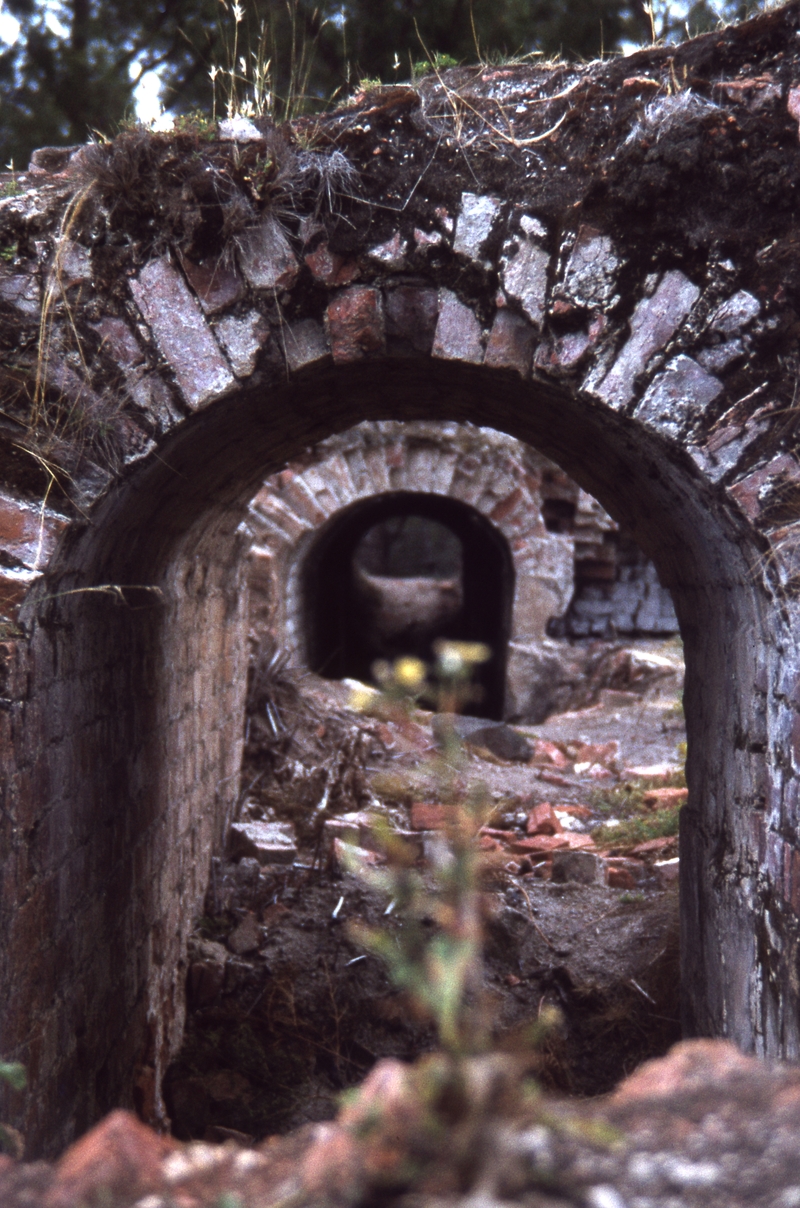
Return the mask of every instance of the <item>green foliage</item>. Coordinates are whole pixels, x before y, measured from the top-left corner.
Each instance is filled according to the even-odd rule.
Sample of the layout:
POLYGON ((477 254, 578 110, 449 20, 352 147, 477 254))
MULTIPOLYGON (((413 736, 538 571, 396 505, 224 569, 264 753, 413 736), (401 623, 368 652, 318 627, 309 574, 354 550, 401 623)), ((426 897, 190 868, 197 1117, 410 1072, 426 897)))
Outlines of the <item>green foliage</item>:
POLYGON ((111 136, 132 111, 138 75, 156 69, 163 82, 163 106, 172 113, 214 112, 216 75, 223 75, 226 86, 225 106, 238 112, 247 95, 255 111, 279 117, 324 107, 337 95, 351 90, 358 79, 394 83, 430 63, 438 71, 457 63, 539 53, 586 59, 618 50, 624 41, 646 44, 654 37, 675 40, 744 16, 763 5, 756 0, 696 0, 685 17, 667 0, 655 4, 652 23, 645 0, 471 0, 442 0, 426 5, 380 0, 251 0, 240 7, 223 0, 139 0, 134 6, 121 0, 4 0, 4 10, 22 24, 18 42, 0 51, 0 85, 5 100, 0 113, 0 161, 26 165, 35 146, 81 143, 93 132, 111 136))
POLYGON ((613 788, 597 790, 593 796, 593 807, 601 814, 614 817, 620 824, 615 826, 601 825, 591 832, 596 843, 603 847, 626 848, 654 838, 669 837, 678 835, 680 804, 654 810, 647 806, 644 801, 645 793, 657 783, 658 787, 685 787, 685 775, 681 770, 666 780, 661 779, 656 782, 645 779, 626 782, 613 788))
POLYGON ((12 1062, 10 1063, 0 1061, 0 1080, 5 1082, 16 1090, 23 1090, 27 1084, 27 1078, 25 1068, 21 1063, 12 1062))
MULTIPOLYGON (((27 1077, 25 1068, 21 1063, 0 1061, 0 1082, 4 1082, 14 1090, 21 1091, 27 1086, 27 1077)), ((24 1140, 21 1134, 9 1126, 0 1123, 0 1153, 6 1153, 18 1159, 22 1159, 24 1148, 24 1140)))
MULTIPOLYGON (((484 785, 472 785, 465 795, 459 791, 458 776, 464 757, 457 735, 452 730, 440 758, 429 761, 438 786, 436 797, 448 807, 448 821, 429 871, 415 867, 415 853, 378 818, 374 834, 387 858, 387 867, 374 869, 352 865, 359 876, 390 898, 404 924, 398 934, 357 923, 351 925, 353 938, 384 961, 395 984, 408 994, 418 1011, 435 1022, 442 1047, 453 1056, 485 1050, 489 1037, 488 1020, 482 996, 482 935, 478 856, 474 839, 492 809, 484 785)), ((422 695, 447 712, 456 712, 470 697, 471 670, 490 655, 488 649, 479 644, 441 641, 436 644, 437 662, 430 671, 416 658, 400 658, 391 666, 379 663, 374 670, 383 690, 380 702, 384 710, 401 721, 422 695)), ((365 698, 374 707, 374 697, 365 698)))
POLYGON ((12 263, 16 258, 18 250, 18 242, 13 243, 0 247, 0 259, 7 263, 12 263))

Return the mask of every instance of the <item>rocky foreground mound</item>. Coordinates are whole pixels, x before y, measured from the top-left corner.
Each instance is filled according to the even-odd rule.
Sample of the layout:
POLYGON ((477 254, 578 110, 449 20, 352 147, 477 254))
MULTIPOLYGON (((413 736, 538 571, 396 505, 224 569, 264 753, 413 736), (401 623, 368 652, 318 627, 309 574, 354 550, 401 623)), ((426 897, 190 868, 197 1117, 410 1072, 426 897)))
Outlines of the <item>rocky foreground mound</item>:
POLYGON ((524 1063, 518 1055, 498 1054, 457 1062, 435 1053, 409 1066, 391 1059, 380 1063, 331 1123, 310 1125, 286 1137, 270 1139, 253 1148, 196 1142, 183 1145, 153 1132, 128 1113, 115 1111, 53 1164, 22 1164, 0 1157, 0 1203, 6 1208, 311 1208, 389 1205, 405 1208, 502 1208, 513 1203, 538 1208, 678 1208, 682 1205, 792 1207, 800 1203, 800 1069, 743 1056, 728 1042, 698 1040, 679 1043, 666 1058, 646 1063, 608 1098, 578 1104, 541 1096, 520 1075, 524 1063))

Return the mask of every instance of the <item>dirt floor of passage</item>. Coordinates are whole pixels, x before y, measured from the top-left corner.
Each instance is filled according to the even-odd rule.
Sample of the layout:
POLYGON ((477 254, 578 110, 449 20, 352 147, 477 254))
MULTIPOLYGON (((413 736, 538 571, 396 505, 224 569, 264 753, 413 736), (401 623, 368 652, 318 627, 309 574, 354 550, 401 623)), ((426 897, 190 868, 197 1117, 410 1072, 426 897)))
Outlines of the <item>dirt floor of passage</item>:
MULTIPOLYGON (((360 1082, 379 1058, 390 1056, 408 1060, 435 1047, 434 1031, 393 987, 379 958, 364 951, 349 929, 355 919, 397 934, 405 923, 386 898, 347 870, 329 833, 331 821, 381 812, 394 829, 419 838, 423 852, 437 832, 414 829, 414 801, 436 802, 438 775, 429 715, 417 713, 407 725, 359 715, 347 707, 347 689, 313 678, 270 685, 273 716, 262 722, 263 705, 250 715, 241 816, 291 822, 299 844, 294 864, 261 864, 254 858, 215 861, 206 906, 190 943, 187 1023, 184 1046, 165 1078, 165 1095, 177 1137, 215 1140, 238 1134, 258 1139, 334 1116, 342 1091, 360 1082), (323 796, 325 819, 313 818, 323 796)), ((662 1054, 680 1037, 677 891, 674 826, 664 824, 665 810, 641 805, 648 785, 674 782, 682 764, 681 663, 677 644, 639 643, 634 653, 656 670, 633 690, 600 689, 597 704, 515 730, 529 739, 534 755, 525 763, 500 759, 481 747, 468 747, 456 780, 467 787, 483 780, 492 815, 477 839, 483 851, 484 981, 499 1046, 513 1048, 546 1007, 558 1007, 561 1021, 540 1044, 536 1073, 541 1085, 580 1097, 604 1094, 645 1059, 662 1054), (594 853, 605 874, 593 884, 551 879, 559 842, 594 853), (548 801, 565 826, 555 835, 532 834, 531 811, 548 801), (635 854, 649 828, 662 834, 635 854), (631 778, 631 770, 644 768, 657 774, 631 778)))

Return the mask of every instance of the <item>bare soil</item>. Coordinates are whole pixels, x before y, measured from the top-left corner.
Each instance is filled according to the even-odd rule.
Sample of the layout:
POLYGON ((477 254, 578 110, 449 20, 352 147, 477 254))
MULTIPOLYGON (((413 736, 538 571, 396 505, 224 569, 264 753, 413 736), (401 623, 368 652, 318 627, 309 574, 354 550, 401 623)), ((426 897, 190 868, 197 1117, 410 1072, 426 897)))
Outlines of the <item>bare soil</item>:
MULTIPOLYGON (((406 727, 357 714, 347 707, 348 689, 315 678, 284 677, 274 667, 264 682, 254 682, 243 781, 243 816, 291 819, 301 845, 294 865, 260 865, 253 859, 215 861, 206 907, 190 946, 189 1011, 184 1047, 165 1078, 165 1092, 176 1135, 182 1139, 225 1137, 229 1129, 256 1140, 334 1116, 341 1092, 361 1081, 380 1057, 413 1058, 436 1047, 433 1029, 392 986, 381 962, 352 939, 349 926, 354 919, 398 933, 404 919, 386 911, 390 901, 343 868, 313 816, 323 794, 337 815, 368 806, 382 810, 396 829, 409 830, 409 801, 435 799, 430 715, 420 714, 406 727), (232 934, 245 918, 255 925, 252 949, 238 954, 232 934), (265 681, 272 699, 272 717, 264 710, 265 681)), ((558 1007, 562 1023, 548 1035, 537 1057, 537 1077, 544 1086, 581 1097, 605 1093, 645 1059, 662 1054, 679 1038, 678 893, 643 859, 635 891, 549 880, 550 864, 544 857, 512 855, 501 849, 487 852, 484 879, 485 950, 484 985, 492 1000, 496 1042, 511 1048, 547 1005, 558 1007)), ((546 739, 568 751, 616 740, 620 751, 602 778, 575 771, 574 761, 557 770, 506 761, 472 748, 460 773, 467 786, 482 780, 494 805, 493 833, 519 839, 530 807, 546 799, 558 806, 589 803, 594 816, 573 821, 583 831, 608 820, 607 791, 619 787, 632 764, 675 763, 683 733, 679 701, 681 678, 680 648, 673 643, 640 643, 638 654, 672 660, 635 693, 601 688, 597 705, 555 716, 537 727, 520 728, 531 740, 546 739)))

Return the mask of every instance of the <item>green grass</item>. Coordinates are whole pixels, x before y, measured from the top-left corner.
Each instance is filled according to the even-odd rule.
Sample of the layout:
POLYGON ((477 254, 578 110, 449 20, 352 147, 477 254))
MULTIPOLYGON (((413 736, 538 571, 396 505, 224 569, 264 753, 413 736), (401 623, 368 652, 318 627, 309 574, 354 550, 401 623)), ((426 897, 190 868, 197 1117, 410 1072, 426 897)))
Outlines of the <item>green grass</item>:
POLYGON ((685 773, 681 771, 665 780, 644 779, 626 782, 613 788, 599 789, 594 793, 591 803, 593 808, 602 815, 620 820, 620 825, 612 827, 602 824, 591 831, 593 840, 600 846, 618 849, 631 847, 654 838, 671 837, 678 834, 681 804, 654 810, 644 805, 644 796, 650 790, 657 787, 685 787, 685 773))

